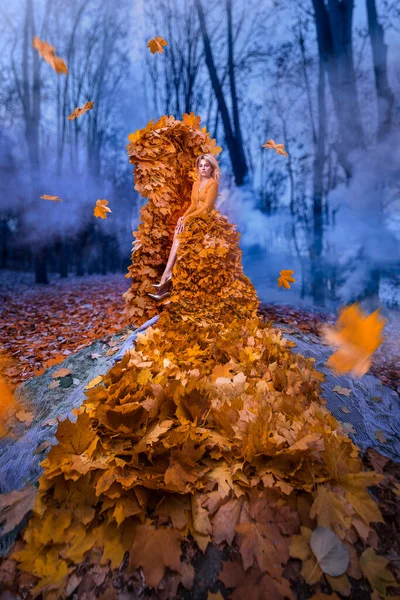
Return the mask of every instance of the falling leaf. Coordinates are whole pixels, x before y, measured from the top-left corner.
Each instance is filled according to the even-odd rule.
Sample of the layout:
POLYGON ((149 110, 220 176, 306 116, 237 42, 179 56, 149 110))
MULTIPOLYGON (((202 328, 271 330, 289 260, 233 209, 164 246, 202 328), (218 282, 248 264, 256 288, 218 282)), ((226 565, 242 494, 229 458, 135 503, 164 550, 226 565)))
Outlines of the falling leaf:
POLYGON ((94 215, 96 218, 99 217, 104 220, 107 216, 107 213, 112 213, 111 209, 107 206, 108 202, 108 200, 104 199, 99 199, 96 201, 96 205, 94 209, 94 215))
POLYGON ((334 353, 328 360, 326 364, 336 372, 342 374, 350 372, 359 378, 367 372, 371 364, 371 356, 380 345, 383 340, 381 333, 386 321, 379 316, 379 309, 367 317, 356 303, 348 307, 344 308, 341 312, 337 321, 334 329, 327 326, 322 327, 322 335, 330 344, 338 346, 339 350, 334 353))
POLYGON ((86 112, 92 109, 94 105, 94 101, 89 101, 84 104, 84 106, 80 108, 78 107, 73 110, 69 116, 68 114, 68 120, 73 120, 79 117, 85 113, 86 112))
POLYGON ((376 430, 375 432, 375 436, 378 441, 382 444, 388 443, 387 442, 387 440, 383 431, 381 430, 376 430))
POLYGON ((310 539, 311 548, 318 561, 319 566, 324 573, 336 577, 342 575, 347 569, 349 562, 349 555, 347 549, 334 532, 324 527, 317 527, 313 532, 310 539))
POLYGON ((3 536, 13 530, 18 525, 19 525, 25 516, 33 507, 34 501, 37 491, 37 487, 29 483, 20 491, 13 491, 9 493, 0 494, 0 535, 3 536))
POLYGON ((52 66, 55 71, 59 74, 67 74, 68 70, 67 66, 64 60, 59 57, 55 55, 55 47, 47 42, 43 41, 38 37, 33 37, 33 47, 39 52, 39 56, 43 57, 46 62, 52 66))
POLYGON ((275 149, 278 154, 281 155, 288 157, 288 153, 285 151, 284 146, 283 144, 276 144, 274 140, 270 139, 265 143, 262 146, 268 149, 275 149))
POLYGON ((339 393, 337 394, 343 395, 347 397, 352 393, 352 390, 348 388, 342 387, 338 385, 335 385, 333 389, 333 391, 339 393))
POLYGON ((149 41, 147 45, 149 48, 152 54, 154 54, 157 52, 162 53, 163 51, 163 46, 167 46, 167 42, 162 37, 158 36, 157 37, 149 41))
POLYGON ((41 198, 46 200, 60 202, 63 200, 60 197, 51 195, 42 195, 41 198))
POLYGON ((372 548, 367 548, 361 555, 359 563, 363 574, 368 580, 372 587, 377 590, 380 595, 386 596, 386 588, 392 586, 396 586, 396 580, 392 573, 386 568, 389 562, 389 561, 382 556, 378 556, 372 548))
POLYGON ((278 283, 278 287, 285 287, 286 289, 290 289, 290 283, 292 283, 296 281, 292 276, 294 272, 293 270, 281 270, 280 273, 280 277, 277 279, 278 283))

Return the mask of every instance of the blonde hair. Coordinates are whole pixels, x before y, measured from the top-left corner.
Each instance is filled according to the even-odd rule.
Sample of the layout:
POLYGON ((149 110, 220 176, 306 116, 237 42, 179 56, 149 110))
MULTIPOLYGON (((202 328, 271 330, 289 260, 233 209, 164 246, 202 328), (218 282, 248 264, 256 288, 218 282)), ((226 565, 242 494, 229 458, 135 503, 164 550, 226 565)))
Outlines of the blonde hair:
POLYGON ((205 153, 207 154, 202 154, 196 158, 195 167, 197 172, 200 179, 199 169, 199 165, 201 160, 206 160, 210 164, 212 168, 212 172, 211 176, 212 176, 218 184, 220 180, 220 169, 217 160, 214 155, 210 153, 205 153))

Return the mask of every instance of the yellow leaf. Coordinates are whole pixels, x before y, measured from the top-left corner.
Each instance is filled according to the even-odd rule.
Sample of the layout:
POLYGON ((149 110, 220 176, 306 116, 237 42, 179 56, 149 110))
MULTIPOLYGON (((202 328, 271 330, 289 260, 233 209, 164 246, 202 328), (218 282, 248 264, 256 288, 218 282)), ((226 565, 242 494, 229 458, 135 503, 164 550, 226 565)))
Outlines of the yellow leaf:
POLYGON ((359 563, 364 576, 367 578, 372 587, 378 591, 382 596, 386 596, 386 588, 392 586, 396 586, 396 580, 392 573, 386 568, 389 561, 382 556, 378 556, 372 548, 368 548, 361 555, 359 563))

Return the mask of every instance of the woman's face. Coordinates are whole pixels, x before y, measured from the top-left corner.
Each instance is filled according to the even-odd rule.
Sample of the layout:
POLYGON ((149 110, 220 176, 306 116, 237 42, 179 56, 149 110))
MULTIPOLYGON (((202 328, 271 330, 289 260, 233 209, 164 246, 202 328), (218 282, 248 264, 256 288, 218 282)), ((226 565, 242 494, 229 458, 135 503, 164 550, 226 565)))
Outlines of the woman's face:
POLYGON ((202 159, 199 164, 199 171, 202 178, 209 178, 211 175, 212 171, 212 167, 210 163, 204 159, 202 159))

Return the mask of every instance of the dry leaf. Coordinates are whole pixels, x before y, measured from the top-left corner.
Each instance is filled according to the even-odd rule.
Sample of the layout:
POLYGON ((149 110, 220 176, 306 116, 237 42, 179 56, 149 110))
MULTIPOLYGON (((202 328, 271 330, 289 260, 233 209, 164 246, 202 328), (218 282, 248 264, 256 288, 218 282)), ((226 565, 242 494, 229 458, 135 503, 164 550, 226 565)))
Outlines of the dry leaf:
POLYGON ((352 390, 348 388, 342 387, 338 385, 335 385, 333 389, 333 391, 338 393, 347 397, 352 393, 352 390))
POLYGON ((111 209, 107 206, 108 202, 108 200, 104 199, 99 199, 96 201, 96 205, 94 209, 94 213, 93 213, 96 218, 101 217, 99 218, 104 219, 107 217, 107 213, 112 213, 111 209))
POLYGON ((347 549, 334 532, 324 527, 317 527, 313 532, 310 539, 311 548, 318 561, 321 570, 325 573, 332 576, 337 577, 345 573, 349 564, 349 555, 347 549))
POLYGON ((163 46, 167 46, 167 42, 162 37, 158 36, 157 37, 149 41, 147 45, 149 48, 152 54, 155 54, 156 52, 161 53, 163 52, 163 46))
POLYGON ((39 56, 43 57, 46 62, 52 66, 55 71, 59 74, 67 74, 68 70, 67 66, 64 60, 59 57, 55 55, 55 48, 47 42, 43 41, 37 37, 33 37, 33 47, 39 52, 39 56))
POLYGON ((103 381, 103 377, 100 375, 90 381, 85 387, 85 389, 89 389, 93 388, 103 381))
POLYGON ((52 376, 53 379, 62 378, 66 376, 71 374, 71 370, 66 368, 61 368, 53 373, 52 376))
POLYGON ((268 149, 275 149, 278 154, 281 155, 288 157, 288 153, 286 152, 283 144, 276 144, 274 140, 270 139, 265 143, 262 146, 268 149))
POLYGON ((382 444, 388 443, 387 442, 387 440, 383 431, 381 430, 376 430, 375 432, 375 436, 378 441, 382 444))
POLYGON ((348 434, 350 433, 355 435, 356 431, 351 423, 343 422, 342 424, 342 428, 345 433, 348 434))
POLYGON ((52 195, 42 195, 41 198, 46 200, 60 202, 63 200, 60 197, 52 195))
POLYGON ((74 119, 79 117, 88 111, 92 109, 94 105, 94 101, 89 101, 85 103, 83 107, 79 108, 79 107, 75 108, 68 117, 68 120, 74 120, 74 119))
POLYGON ((363 574, 368 580, 372 587, 376 590, 383 596, 386 596, 386 588, 392 586, 396 586, 396 580, 392 573, 386 568, 389 562, 389 561, 382 556, 378 556, 372 548, 367 548, 360 557, 360 566, 363 574))
POLYGON ((15 413, 16 418, 21 422, 23 422, 28 426, 29 426, 34 418, 34 414, 28 411, 21 409, 15 413))
POLYGON ((14 491, 4 494, 0 494, 0 535, 5 535, 11 531, 22 521, 28 511, 29 512, 33 507, 34 501, 37 491, 37 487, 29 483, 20 491, 14 491))
POLYGON ((328 360, 326 364, 336 372, 340 374, 351 372, 355 376, 360 377, 367 372, 371 364, 371 356, 381 344, 383 340, 381 333, 386 321, 379 316, 379 309, 370 315, 366 317, 357 302, 349 307, 342 309, 334 329, 327 326, 322 327, 322 334, 326 341, 333 345, 340 347, 328 360))
POLYGON ((292 283, 296 281, 297 280, 292 277, 294 272, 293 270, 281 270, 280 273, 280 277, 277 279, 278 283, 278 287, 285 287, 286 289, 290 289, 290 283, 292 283))
POLYGON ((60 387, 60 381, 58 380, 54 381, 53 381, 48 385, 48 389, 54 389, 60 387))

